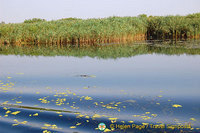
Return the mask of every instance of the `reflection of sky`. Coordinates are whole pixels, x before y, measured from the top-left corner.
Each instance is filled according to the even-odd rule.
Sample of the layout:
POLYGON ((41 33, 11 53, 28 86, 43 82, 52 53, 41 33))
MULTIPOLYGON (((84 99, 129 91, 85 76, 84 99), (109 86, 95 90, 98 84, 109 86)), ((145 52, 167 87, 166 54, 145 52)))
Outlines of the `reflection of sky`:
MULTIPOLYGON (((10 104, 16 104, 16 101, 22 101, 21 106, 34 107, 49 109, 54 109, 70 111, 77 111, 90 116, 97 114, 109 116, 125 121, 134 120, 134 122, 143 123, 154 123, 162 121, 167 124, 175 124, 177 119, 181 122, 192 122, 194 128, 199 127, 199 123, 198 119, 200 118, 199 112, 200 102, 199 104, 200 96, 199 84, 200 76, 200 55, 192 56, 185 55, 175 56, 170 56, 155 54, 150 55, 143 55, 127 58, 122 58, 115 60, 110 59, 106 60, 86 57, 82 58, 72 57, 64 57, 60 56, 54 57, 47 57, 15 56, 11 55, 7 56, 0 56, 0 80, 5 83, 9 81, 15 83, 14 90, 10 90, 5 93, 1 91, 0 94, 0 103, 7 101, 10 104), (132 115, 141 115, 146 112, 151 112, 151 114, 157 114, 157 117, 147 120, 133 117, 132 115), (103 108, 99 103, 103 101, 103 104, 122 102, 117 106, 121 110, 103 108), (58 98, 65 98, 69 105, 56 106, 55 101, 58 98), (81 74, 96 75, 96 78, 83 78, 76 76, 81 74), (55 96, 56 93, 62 92, 67 92, 67 90, 77 95, 70 94, 64 95, 55 96), (43 103, 38 99, 45 98, 50 101, 47 105, 43 103), (79 99, 83 96, 88 96, 92 98, 92 100, 79 99), (174 104, 180 104, 182 108, 175 108, 171 106, 174 104), (93 102, 98 102, 100 106, 96 106, 93 102), (80 109, 71 109, 72 105, 80 109), (197 119, 197 121, 191 121, 191 117, 197 119), (25 73, 21 75, 15 73, 25 73), (8 79, 8 75, 13 78, 8 79), (83 87, 89 87, 88 89, 84 89, 83 87), (17 100, 10 100, 14 98, 17 100)), ((35 126, 35 122, 40 123, 45 122, 53 123, 67 131, 70 126, 66 123, 77 123, 77 119, 75 115, 63 113, 63 117, 59 117, 58 114, 48 111, 40 112, 38 119, 26 115, 38 112, 38 109, 15 108, 22 112, 18 115, 10 117, 14 119, 23 120, 27 120, 31 126, 35 126)), ((77 128, 81 130, 91 130, 96 128, 97 124, 94 124, 95 127, 84 126, 84 129, 77 128)), ((7 126, 0 126, 0 129, 9 129, 16 130, 7 126)), ((108 123, 108 118, 101 118, 101 122, 108 123)), ((9 123, 9 121, 2 119, 0 123, 9 123)), ((1 110, 0 114, 2 117, 5 112, 1 110)), ((85 118, 82 118, 81 124, 85 122, 85 118)), ((92 125, 92 122, 97 122, 91 120, 88 124, 92 125)), ((4 131, 8 133, 13 131, 4 131)))
POLYGON ((6 56, 0 56, 0 70, 1 78, 5 77, 10 74, 14 78, 11 80, 17 81, 17 86, 25 86, 31 88, 38 87, 36 88, 49 86, 57 88, 65 88, 69 87, 73 88, 81 88, 85 86, 97 86, 96 91, 86 91, 87 93, 93 93, 107 92, 108 95, 113 93, 117 94, 121 94, 120 90, 124 90, 129 93, 148 95, 157 95, 161 90, 164 91, 164 94, 169 96, 173 95, 182 96, 188 95, 193 96, 198 96, 200 93, 199 87, 200 85, 200 70, 199 72, 200 64, 200 55, 192 56, 182 55, 178 56, 174 56, 158 55, 154 54, 152 55, 145 55, 137 56, 129 58, 121 58, 116 60, 108 59, 110 60, 97 59, 86 57, 82 58, 70 57, 64 57, 60 56, 56 57, 48 57, 6 56), (76 77, 76 75, 82 75, 80 74, 96 75, 96 78, 84 78, 76 77), (17 75, 14 73, 24 73, 24 75, 17 75))

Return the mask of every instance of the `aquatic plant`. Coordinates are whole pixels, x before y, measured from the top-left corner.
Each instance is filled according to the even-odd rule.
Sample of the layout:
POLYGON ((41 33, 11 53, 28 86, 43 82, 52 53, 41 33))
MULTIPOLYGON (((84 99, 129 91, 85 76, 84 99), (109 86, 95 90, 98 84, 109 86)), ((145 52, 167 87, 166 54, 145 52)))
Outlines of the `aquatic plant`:
POLYGON ((192 15, 184 16, 171 16, 161 17, 149 17, 148 20, 148 26, 147 37, 150 39, 180 39, 195 38, 199 38, 200 36, 200 17, 196 14, 192 15))
POLYGON ((113 17, 97 19, 86 19, 70 18, 62 19, 54 21, 46 21, 42 19, 37 19, 25 20, 24 23, 10 24, 0 24, 0 44, 13 44, 17 45, 26 44, 39 44, 54 45, 52 44, 61 45, 66 45, 70 44, 83 45, 87 44, 91 45, 96 44, 100 44, 118 42, 130 42, 135 40, 158 39, 181 39, 196 38, 200 38, 200 13, 195 14, 191 14, 187 16, 164 16, 166 17, 158 16, 150 16, 148 17, 144 14, 137 17, 113 17))

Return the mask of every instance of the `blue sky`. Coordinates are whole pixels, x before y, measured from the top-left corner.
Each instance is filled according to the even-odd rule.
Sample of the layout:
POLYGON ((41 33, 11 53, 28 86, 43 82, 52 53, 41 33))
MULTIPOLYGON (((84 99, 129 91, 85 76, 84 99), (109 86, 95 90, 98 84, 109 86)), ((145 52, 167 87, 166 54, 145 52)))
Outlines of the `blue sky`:
POLYGON ((22 22, 26 19, 35 18, 43 18, 49 20, 53 20, 70 17, 87 18, 99 18, 113 16, 113 15, 118 16, 136 16, 140 14, 155 15, 186 15, 192 13, 200 12, 200 0, 0 0, 0 22, 5 21, 6 23, 13 22, 22 22))

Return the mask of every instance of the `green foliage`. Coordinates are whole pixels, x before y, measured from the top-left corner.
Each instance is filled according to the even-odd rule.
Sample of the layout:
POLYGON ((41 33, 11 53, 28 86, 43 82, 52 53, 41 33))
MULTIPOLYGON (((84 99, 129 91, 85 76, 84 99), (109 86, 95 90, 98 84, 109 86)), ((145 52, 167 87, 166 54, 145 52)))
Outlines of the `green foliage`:
POLYGON ((188 18, 192 18, 192 19, 196 18, 200 18, 200 13, 193 13, 195 14, 190 14, 185 17, 188 18))
POLYGON ((139 15, 138 16, 138 17, 143 18, 147 18, 147 15, 145 14, 141 14, 139 15))
POLYGON ((70 17, 71 18, 64 18, 59 20, 62 21, 69 21, 82 20, 78 18, 74 18, 70 17))
POLYGON ((35 18, 31 19, 29 19, 24 21, 24 23, 31 23, 42 22, 47 21, 45 19, 35 18))

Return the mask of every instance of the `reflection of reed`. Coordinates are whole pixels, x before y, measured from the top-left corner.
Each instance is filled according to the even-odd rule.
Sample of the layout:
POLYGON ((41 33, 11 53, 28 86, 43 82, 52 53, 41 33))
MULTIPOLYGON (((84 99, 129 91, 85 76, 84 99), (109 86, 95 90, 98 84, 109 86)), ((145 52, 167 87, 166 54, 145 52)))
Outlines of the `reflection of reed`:
POLYGON ((157 54, 175 55, 184 54, 199 55, 200 53, 200 46, 198 43, 198 41, 194 42, 162 42, 152 41, 147 43, 129 44, 115 44, 105 45, 83 46, 76 46, 78 45, 72 46, 68 46, 50 45, 52 46, 44 45, 25 45, 21 46, 5 45, 0 46, 0 54, 9 55, 7 54, 22 55, 28 55, 37 56, 41 55, 46 56, 54 56, 58 55, 67 56, 72 56, 81 57, 88 56, 94 58, 94 57, 103 58, 114 58, 112 59, 123 57, 129 57, 144 54, 159 53, 157 54))

